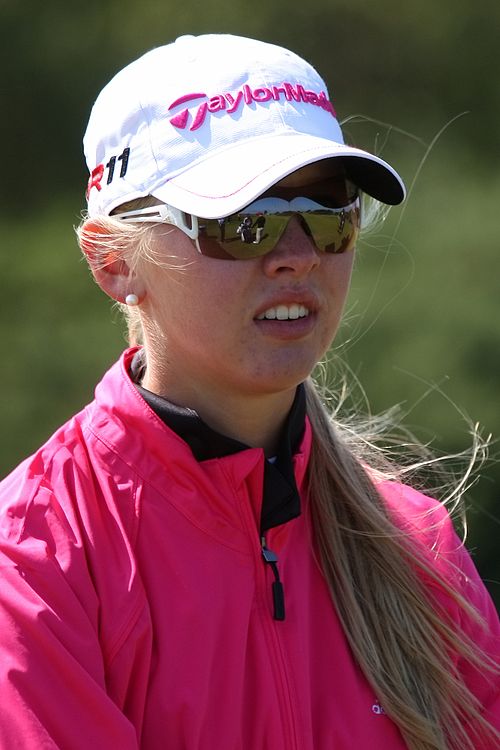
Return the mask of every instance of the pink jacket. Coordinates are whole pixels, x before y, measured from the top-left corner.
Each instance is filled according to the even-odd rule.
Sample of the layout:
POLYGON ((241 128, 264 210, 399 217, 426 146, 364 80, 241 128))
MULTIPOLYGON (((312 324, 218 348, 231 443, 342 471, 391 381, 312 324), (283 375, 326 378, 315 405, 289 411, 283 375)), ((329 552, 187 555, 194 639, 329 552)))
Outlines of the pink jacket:
MULTIPOLYGON (((150 410, 127 375, 128 351, 98 385, 95 401, 60 429, 36 454, 24 462, 0 485, 0 670, 0 745, 1 749, 126 750, 346 750, 361 748, 400 750, 406 745, 352 658, 324 581, 311 552, 309 518, 303 486, 311 438, 309 424, 295 463, 296 481, 303 497, 302 516, 268 531, 268 546, 277 554, 288 607, 285 621, 273 619, 271 586, 274 572, 263 560, 258 532, 264 457, 260 448, 197 463, 187 445, 150 410)), ((471 622, 465 625, 477 644, 498 654, 499 623, 491 601, 440 505, 404 486, 386 484, 382 494, 430 549, 436 543, 446 559, 459 566, 455 581, 487 619, 488 631, 471 622), (429 531, 422 513, 431 509, 440 529, 429 531)), ((463 664, 464 677, 500 727, 499 687, 463 664)), ((453 615, 455 605, 444 602, 453 615)))

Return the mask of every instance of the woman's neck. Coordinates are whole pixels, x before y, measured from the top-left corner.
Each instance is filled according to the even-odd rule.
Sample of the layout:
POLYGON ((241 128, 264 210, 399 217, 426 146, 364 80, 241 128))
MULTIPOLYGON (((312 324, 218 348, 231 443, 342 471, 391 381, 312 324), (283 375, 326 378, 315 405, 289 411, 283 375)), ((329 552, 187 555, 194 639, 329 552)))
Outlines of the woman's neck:
POLYGON ((155 377, 154 368, 148 368, 142 382, 143 387, 179 406, 190 408, 196 411, 203 421, 213 429, 249 446, 263 448, 267 457, 275 455, 278 445, 280 434, 294 400, 296 387, 276 393, 231 393, 226 390, 220 392, 216 386, 209 387, 205 384, 181 383, 169 383, 167 378, 155 377))

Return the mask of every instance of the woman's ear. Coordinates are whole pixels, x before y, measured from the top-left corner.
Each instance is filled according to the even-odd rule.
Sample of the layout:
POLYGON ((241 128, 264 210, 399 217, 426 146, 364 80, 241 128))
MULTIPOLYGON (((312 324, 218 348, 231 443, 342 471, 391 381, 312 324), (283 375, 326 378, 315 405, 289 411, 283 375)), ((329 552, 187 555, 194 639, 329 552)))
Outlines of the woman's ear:
POLYGON ((95 280, 101 289, 109 296, 120 303, 124 303, 127 295, 134 293, 137 297, 140 304, 146 293, 144 285, 135 272, 131 270, 127 260, 123 258, 119 249, 112 249, 112 231, 102 224, 91 219, 87 219, 81 227, 79 234, 81 249, 86 257, 95 280))

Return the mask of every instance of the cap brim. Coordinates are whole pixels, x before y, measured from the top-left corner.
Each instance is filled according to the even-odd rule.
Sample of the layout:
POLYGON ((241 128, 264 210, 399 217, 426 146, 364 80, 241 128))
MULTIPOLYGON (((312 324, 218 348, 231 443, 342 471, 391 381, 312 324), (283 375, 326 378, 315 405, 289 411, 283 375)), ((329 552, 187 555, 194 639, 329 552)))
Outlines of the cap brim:
POLYGON ((390 165, 378 157, 362 150, 309 134, 283 133, 278 136, 259 137, 219 149, 151 190, 155 197, 184 211, 207 218, 215 218, 228 215, 241 209, 282 178, 305 165, 328 158, 342 158, 348 176, 362 191, 386 204, 397 205, 404 200, 406 193, 402 179, 390 165))

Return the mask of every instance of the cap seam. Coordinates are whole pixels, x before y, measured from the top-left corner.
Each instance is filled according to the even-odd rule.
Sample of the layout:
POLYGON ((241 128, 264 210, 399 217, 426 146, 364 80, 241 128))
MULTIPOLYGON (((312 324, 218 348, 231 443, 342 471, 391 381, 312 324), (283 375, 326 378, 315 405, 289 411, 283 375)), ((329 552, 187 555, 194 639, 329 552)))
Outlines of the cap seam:
MULTIPOLYGON (((291 156, 289 155, 272 163, 262 172, 248 180, 233 191, 223 195, 211 196, 200 193, 197 193, 182 186, 175 185, 175 188, 191 195, 202 198, 206 198, 210 200, 218 200, 232 196, 239 192, 252 182, 259 176, 269 171, 277 165, 288 160, 291 156)), ((187 169, 167 180, 161 185, 157 185, 154 189, 156 189, 171 182, 185 172, 189 172, 191 169, 187 169)), ((312 153, 323 150, 321 146, 315 146, 300 152, 303 154, 312 153)), ((331 140, 332 144, 340 146, 343 145, 331 140)), ((281 137, 285 134, 281 133, 280 136, 272 136, 275 137, 281 137)), ((295 133, 291 132, 287 135, 295 135, 295 133)), ((336 158, 334 154, 329 158, 336 158)))

